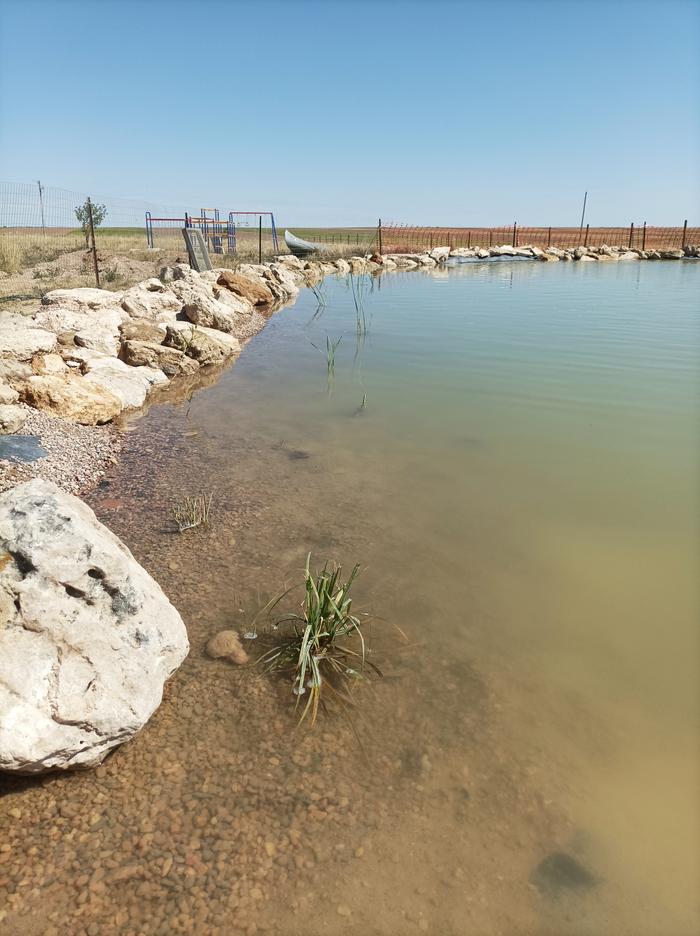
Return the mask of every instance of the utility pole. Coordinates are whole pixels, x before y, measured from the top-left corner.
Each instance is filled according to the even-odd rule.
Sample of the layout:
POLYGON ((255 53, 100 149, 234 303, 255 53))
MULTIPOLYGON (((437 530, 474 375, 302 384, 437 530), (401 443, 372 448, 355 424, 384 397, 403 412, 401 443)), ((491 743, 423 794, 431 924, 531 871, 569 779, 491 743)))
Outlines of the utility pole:
POLYGON ((42 232, 45 237, 45 222, 44 218, 43 195, 43 189, 40 181, 37 181, 39 196, 41 216, 42 232))
POLYGON ((586 208, 587 198, 587 190, 584 194, 583 205, 580 227, 579 238, 579 244, 580 240, 582 234, 584 222, 586 208))

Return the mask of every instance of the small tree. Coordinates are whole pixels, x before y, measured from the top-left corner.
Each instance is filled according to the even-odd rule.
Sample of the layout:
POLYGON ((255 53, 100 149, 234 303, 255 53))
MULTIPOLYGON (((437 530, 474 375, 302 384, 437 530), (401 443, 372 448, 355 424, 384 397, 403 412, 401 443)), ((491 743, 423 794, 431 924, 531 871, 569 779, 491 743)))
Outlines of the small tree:
MULTIPOLYGON (((75 207, 74 212, 85 238, 86 244, 86 248, 89 248, 90 213, 87 200, 81 205, 75 207)), ((107 216, 107 210, 105 205, 92 203, 92 215, 94 227, 98 227, 107 216)))

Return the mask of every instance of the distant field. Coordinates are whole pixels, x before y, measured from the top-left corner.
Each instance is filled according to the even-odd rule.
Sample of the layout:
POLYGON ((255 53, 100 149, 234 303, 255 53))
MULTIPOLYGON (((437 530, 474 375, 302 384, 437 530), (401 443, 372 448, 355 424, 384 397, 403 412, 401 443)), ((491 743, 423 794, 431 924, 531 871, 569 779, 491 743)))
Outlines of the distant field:
MULTIPOLYGON (((436 246, 465 247, 487 247, 506 244, 569 248, 580 244, 631 247, 637 249, 676 249, 686 244, 700 244, 700 228, 633 226, 614 228, 580 228, 512 227, 415 227, 396 225, 382 227, 382 248, 384 252, 408 252, 428 250, 436 246)), ((78 227, 47 227, 44 231, 36 227, 0 227, 0 270, 12 273, 84 247, 84 236, 78 227)), ((377 227, 306 227, 286 225, 295 235, 309 241, 324 244, 344 255, 379 249, 377 227)), ((145 226, 104 226, 96 230, 97 248, 104 256, 141 253, 148 250, 145 226)), ((175 256, 182 255, 185 249, 179 223, 168 226, 153 225, 154 248, 175 256)), ((254 224, 249 227, 239 224, 236 230, 236 243, 239 259, 255 259, 258 253, 259 230, 254 224)), ((271 256, 275 251, 270 227, 262 228, 262 256, 271 256)), ((285 226, 277 228, 279 251, 286 252, 283 236, 285 226)), ((220 235, 222 248, 227 249, 227 236, 224 228, 220 235)), ((210 251, 214 251, 214 241, 210 238, 210 251)))

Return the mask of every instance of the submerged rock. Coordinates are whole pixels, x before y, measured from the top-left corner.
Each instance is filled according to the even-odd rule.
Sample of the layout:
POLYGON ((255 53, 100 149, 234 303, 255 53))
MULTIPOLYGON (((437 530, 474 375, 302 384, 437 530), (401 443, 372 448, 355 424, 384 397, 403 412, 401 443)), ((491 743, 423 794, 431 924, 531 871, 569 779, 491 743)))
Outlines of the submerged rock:
POLYGON ((48 481, 32 480, 0 496, 0 684, 0 769, 27 773, 97 765, 111 749, 129 739, 142 728, 161 702, 164 682, 182 662, 189 650, 186 630, 179 613, 122 542, 97 520, 91 508, 48 481))
POLYGON ((573 857, 565 852, 553 852, 541 861, 532 873, 531 880, 540 891, 556 897, 568 891, 587 890, 593 887, 597 882, 596 878, 573 857))
POLYGON ((221 658, 225 658, 239 665, 244 665, 249 662, 249 658, 241 643, 239 635, 235 630, 223 630, 210 639, 206 646, 206 651, 207 655, 214 659, 221 658))

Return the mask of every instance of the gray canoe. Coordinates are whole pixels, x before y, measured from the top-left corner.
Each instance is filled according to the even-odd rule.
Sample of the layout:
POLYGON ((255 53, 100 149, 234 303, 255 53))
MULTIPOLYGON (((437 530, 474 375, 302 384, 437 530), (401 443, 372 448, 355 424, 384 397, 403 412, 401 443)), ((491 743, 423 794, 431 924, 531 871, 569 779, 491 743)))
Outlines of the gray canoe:
POLYGON ((323 249, 322 245, 315 244, 304 240, 297 237, 287 230, 285 230, 284 235, 285 241, 288 248, 292 254, 298 257, 304 257, 323 249))

